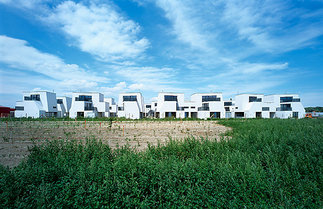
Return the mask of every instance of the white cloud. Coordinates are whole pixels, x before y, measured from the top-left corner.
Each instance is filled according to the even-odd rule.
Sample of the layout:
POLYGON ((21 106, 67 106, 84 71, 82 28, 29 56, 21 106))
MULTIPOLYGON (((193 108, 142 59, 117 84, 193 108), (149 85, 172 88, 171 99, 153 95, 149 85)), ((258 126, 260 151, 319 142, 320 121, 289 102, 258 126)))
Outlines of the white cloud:
POLYGON ((87 71, 81 68, 75 64, 67 64, 60 58, 54 55, 42 52, 36 49, 29 45, 26 41, 5 36, 0 36, 0 62, 8 65, 10 68, 23 70, 24 71, 35 72, 47 77, 55 81, 61 86, 69 89, 82 88, 88 88, 97 86, 97 82, 105 82, 109 81, 106 78, 95 75, 95 73, 87 71))
POLYGON ((175 34, 180 41, 187 43, 194 48, 204 50, 208 49, 207 39, 205 35, 205 30, 204 33, 200 30, 201 24, 200 20, 195 16, 191 16, 194 15, 194 8, 187 6, 188 1, 183 2, 175 0, 157 0, 157 5, 164 10, 166 17, 172 22, 174 31, 175 34))
POLYGON ((23 9, 33 9, 37 7, 42 5, 42 3, 49 1, 47 0, 0 0, 0 4, 1 3, 16 7, 23 9))
POLYGON ((91 54, 101 60, 108 61, 123 60, 129 58, 134 58, 142 56, 144 52, 149 46, 149 41, 145 38, 139 38, 140 32, 140 26, 133 21, 128 19, 116 11, 115 8, 106 4, 96 4, 92 3, 88 6, 81 3, 75 3, 71 1, 65 1, 56 7, 52 13, 43 20, 57 25, 73 42, 73 43, 83 51, 91 54))
POLYGON ((129 90, 137 90, 139 89, 143 91, 157 92, 164 91, 184 91, 188 89, 176 87, 181 82, 177 80, 177 71, 172 68, 167 68, 145 67, 123 67, 115 66, 116 73, 123 78, 133 84, 129 86, 129 90))
MULTIPOLYGON (((280 1, 250 1, 228 0, 223 1, 225 5, 222 20, 236 29, 240 38, 250 41, 252 43, 258 48, 265 52, 277 53, 289 51, 304 47, 310 44, 312 39, 322 35, 323 33, 323 23, 319 20, 307 22, 307 19, 313 16, 308 16, 308 11, 301 9, 291 7, 288 2, 280 1), (300 19, 295 23, 288 23, 292 19, 300 19)), ((322 16, 318 19, 322 20, 322 16)))

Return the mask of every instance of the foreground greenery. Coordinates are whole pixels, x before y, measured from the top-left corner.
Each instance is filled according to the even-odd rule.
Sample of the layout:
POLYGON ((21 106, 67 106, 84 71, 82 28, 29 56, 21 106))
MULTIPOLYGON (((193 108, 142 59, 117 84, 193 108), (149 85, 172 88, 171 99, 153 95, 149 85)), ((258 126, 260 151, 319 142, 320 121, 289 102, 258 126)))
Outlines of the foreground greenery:
POLYGON ((73 141, 54 141, 42 146, 33 148, 30 156, 26 162, 11 170, 1 167, 0 178, 0 200, 1 208, 11 207, 20 208, 50 207, 67 208, 87 207, 92 208, 111 207, 115 208, 136 207, 162 208, 181 207, 240 208, 245 207, 274 208, 322 208, 322 177, 323 119, 305 120, 254 119, 252 120, 224 120, 219 122, 225 125, 233 127, 233 131, 228 133, 233 138, 219 142, 211 140, 190 138, 180 141, 171 141, 165 146, 150 147, 144 152, 137 152, 126 147, 112 151, 109 147, 94 139, 90 139, 82 145, 73 141))

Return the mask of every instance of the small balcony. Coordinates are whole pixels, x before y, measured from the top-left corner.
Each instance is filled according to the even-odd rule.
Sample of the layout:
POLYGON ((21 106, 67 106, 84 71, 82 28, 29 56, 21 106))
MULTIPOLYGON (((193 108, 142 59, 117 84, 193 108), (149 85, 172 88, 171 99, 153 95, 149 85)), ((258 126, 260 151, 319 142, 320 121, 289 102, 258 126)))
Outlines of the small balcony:
POLYGON ((94 109, 94 107, 84 107, 84 110, 87 111, 93 111, 94 109))
POLYGON ((209 107, 198 107, 198 111, 209 111, 209 107))
POLYGON ((292 107, 282 107, 284 108, 279 107, 275 109, 277 110, 275 111, 292 111, 292 107))

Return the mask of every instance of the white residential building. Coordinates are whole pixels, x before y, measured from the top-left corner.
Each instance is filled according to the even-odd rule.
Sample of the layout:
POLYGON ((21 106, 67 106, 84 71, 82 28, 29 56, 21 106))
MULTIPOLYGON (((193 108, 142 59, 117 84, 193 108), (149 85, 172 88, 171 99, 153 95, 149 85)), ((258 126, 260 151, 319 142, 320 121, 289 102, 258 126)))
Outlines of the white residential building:
POLYGON ((56 117, 57 115, 57 106, 56 93, 45 91, 33 91, 31 92, 23 92, 23 100, 21 101, 17 101, 16 104, 15 117, 30 117, 34 118, 47 117, 56 117))
POLYGON ((234 115, 235 113, 235 118, 261 118, 262 116, 262 111, 264 95, 262 94, 240 94, 235 96, 235 110, 234 115))
POLYGON ((117 117, 118 108, 117 104, 116 104, 114 99, 112 98, 104 98, 104 101, 109 103, 109 110, 110 114, 109 117, 117 117))
POLYGON ((231 98, 230 100, 225 100, 224 103, 225 114, 225 118, 234 118, 235 106, 234 100, 233 102, 231 98))
POLYGON ((157 105, 156 112, 155 116, 158 118, 164 118, 169 117, 180 118, 197 117, 197 110, 196 105, 194 102, 190 101, 185 101, 184 98, 184 94, 182 93, 171 93, 163 92, 158 94, 157 101, 157 105))
POLYGON ((273 95, 268 95, 264 97, 264 111, 263 115, 268 119, 268 114, 265 114, 265 111, 269 112, 270 116, 269 117, 271 118, 275 117, 280 118, 304 118, 305 116, 305 110, 300 100, 300 99, 299 95, 295 94, 277 94, 273 95))
POLYGON ((119 94, 118 107, 118 113, 117 111, 118 117, 123 117, 131 119, 138 119, 143 118, 144 112, 144 98, 143 98, 141 93, 121 93, 123 94, 119 94))
POLYGON ((62 97, 57 97, 57 117, 69 117, 69 113, 70 107, 71 109, 72 98, 64 96, 62 97))
POLYGON ((72 99, 72 103, 69 115, 70 115, 70 118, 81 117, 91 117, 89 118, 98 117, 109 117, 109 103, 104 101, 104 95, 100 93, 94 92, 76 92, 78 93, 73 93, 72 99))
POLYGON ((222 96, 222 93, 196 93, 191 96, 191 100, 195 103, 198 108, 197 111, 198 109, 197 117, 201 119, 212 118, 224 118, 225 116, 225 111, 224 104, 222 96))

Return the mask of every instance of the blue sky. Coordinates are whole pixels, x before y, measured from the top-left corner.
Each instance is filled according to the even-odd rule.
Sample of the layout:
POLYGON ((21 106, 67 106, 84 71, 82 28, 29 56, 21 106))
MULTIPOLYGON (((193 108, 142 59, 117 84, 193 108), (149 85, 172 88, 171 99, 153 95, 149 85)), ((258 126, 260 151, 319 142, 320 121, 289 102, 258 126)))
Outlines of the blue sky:
POLYGON ((285 93, 299 93, 305 106, 323 106, 323 0, 286 0, 252 1, 230 0, 206 1, 194 0, 121 0, 111 1, 107 0, 79 1, 39 0, 0 0, 0 105, 14 106, 16 101, 22 99, 21 91, 36 90, 54 90, 58 96, 69 95, 75 91, 97 91, 105 94, 105 97, 117 97, 118 93, 141 91, 147 103, 161 91, 182 92, 189 98, 190 94, 198 92, 223 92, 224 98, 229 98, 238 93, 262 93, 266 94, 285 93))

